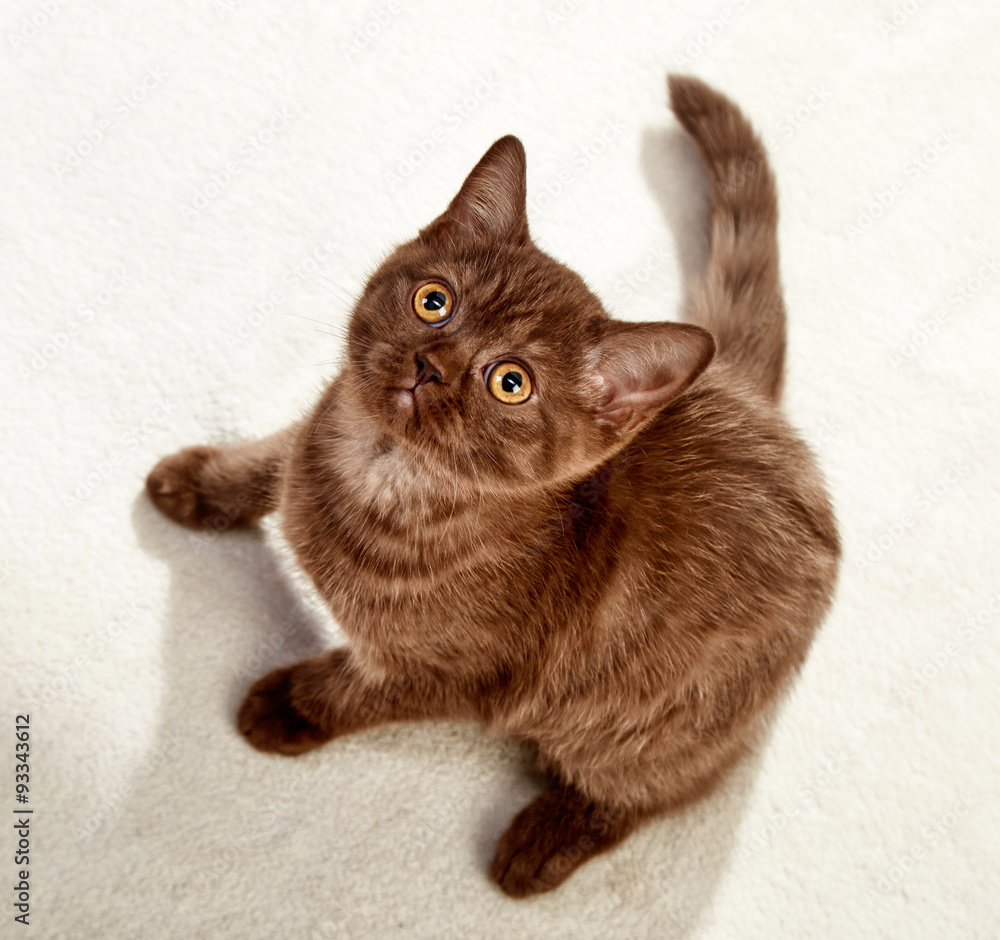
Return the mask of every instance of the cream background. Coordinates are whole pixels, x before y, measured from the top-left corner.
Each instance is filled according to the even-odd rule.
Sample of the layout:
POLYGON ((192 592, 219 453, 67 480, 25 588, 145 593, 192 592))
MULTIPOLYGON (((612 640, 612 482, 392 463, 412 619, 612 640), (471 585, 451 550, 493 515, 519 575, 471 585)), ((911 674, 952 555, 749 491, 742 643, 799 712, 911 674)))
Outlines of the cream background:
MULTIPOLYGON (((996 178, 999 8, 984 1, 901 3, 865 3, 528 3, 395 2, 363 49, 349 46, 388 3, 62 2, 45 23, 38 0, 7 2, 0 11, 0 265, 0 381, 2 722, 29 708, 32 722, 33 936, 78 938, 575 937, 995 937, 1000 929, 997 723, 1000 607, 998 327, 1000 207, 996 178), (385 251, 438 213, 494 138, 516 132, 528 148, 532 229, 539 243, 579 271, 621 317, 670 318, 705 258, 704 171, 665 108, 664 72, 691 70, 735 97, 770 143, 780 189, 783 274, 791 310, 787 411, 817 448, 835 499, 847 551, 836 606, 766 747, 706 803, 649 828, 545 898, 519 904, 500 896, 483 874, 497 836, 534 789, 517 748, 465 725, 391 727, 342 741, 295 761, 256 754, 232 730, 236 704, 256 674, 334 641, 335 630, 292 583, 270 534, 195 538, 156 516, 139 492, 157 457, 190 443, 252 437, 278 428, 313 401, 338 354, 350 298, 385 251), (887 189, 893 202, 861 235, 847 229, 887 189), (23 17, 42 22, 25 40, 23 17)), ((9 830, 0 840, 2 935, 13 934, 9 830)), ((11 746, 0 748, 0 810, 12 799, 11 746)))

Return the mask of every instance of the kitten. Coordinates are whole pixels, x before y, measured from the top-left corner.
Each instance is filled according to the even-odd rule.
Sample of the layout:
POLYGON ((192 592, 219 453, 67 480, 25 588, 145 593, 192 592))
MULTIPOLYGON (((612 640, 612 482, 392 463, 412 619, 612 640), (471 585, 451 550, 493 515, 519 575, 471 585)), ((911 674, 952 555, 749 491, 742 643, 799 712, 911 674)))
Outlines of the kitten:
POLYGON ((499 842, 489 873, 505 893, 519 898, 554 888, 581 862, 617 844, 645 820, 704 795, 743 752, 805 653, 831 599, 840 551, 835 523, 814 458, 778 412, 785 344, 785 318, 778 275, 775 187, 762 145, 737 107, 697 79, 670 77, 671 106, 707 163, 711 186, 711 260, 690 304, 694 324, 616 322, 578 276, 537 249, 530 239, 525 208, 525 155, 519 140, 508 135, 492 145, 443 214, 388 257, 367 284, 350 320, 346 365, 305 421, 259 442, 227 448, 191 447, 161 461, 147 479, 148 496, 167 516, 188 526, 245 525, 280 507, 287 537, 351 644, 274 671, 252 686, 238 713, 238 728, 257 749, 297 755, 337 737, 388 721, 475 717, 489 727, 533 743, 550 786, 516 816, 499 842))

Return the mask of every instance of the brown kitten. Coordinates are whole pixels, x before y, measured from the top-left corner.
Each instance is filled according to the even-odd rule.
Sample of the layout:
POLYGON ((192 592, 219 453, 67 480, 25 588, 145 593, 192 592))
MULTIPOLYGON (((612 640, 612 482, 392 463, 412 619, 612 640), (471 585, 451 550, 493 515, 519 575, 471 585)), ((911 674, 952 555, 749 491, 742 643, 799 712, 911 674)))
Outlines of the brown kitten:
POLYGON ((834 518, 811 454, 778 412, 786 333, 778 275, 775 186, 760 142, 735 105, 696 79, 671 77, 671 106, 704 155, 712 186, 710 262, 691 306, 699 325, 615 322, 578 276, 537 249, 530 239, 525 210, 525 157, 516 137, 499 139, 472 172, 444 214, 390 256, 370 280, 350 319, 347 363, 306 421, 266 440, 234 448, 190 448, 162 461, 148 477, 148 495, 168 516, 186 525, 247 524, 280 507, 287 537, 350 640, 351 645, 275 671, 253 685, 237 716, 240 730, 258 749, 296 755, 346 733, 397 719, 478 717, 489 727, 533 742, 551 786, 514 819, 498 845, 490 873, 505 893, 520 897, 551 889, 584 860, 615 845, 644 820, 703 795, 738 758, 806 651, 832 596, 839 551, 834 518))

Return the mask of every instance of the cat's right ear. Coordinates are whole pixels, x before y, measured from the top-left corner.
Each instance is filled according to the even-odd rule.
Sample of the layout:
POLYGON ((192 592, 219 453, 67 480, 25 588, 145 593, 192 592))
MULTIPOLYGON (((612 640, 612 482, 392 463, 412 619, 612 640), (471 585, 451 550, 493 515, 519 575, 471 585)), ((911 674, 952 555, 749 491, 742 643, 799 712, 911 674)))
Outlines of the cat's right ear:
POLYGON ((518 138, 508 135, 497 140, 476 165, 445 212, 420 232, 420 240, 430 244, 448 244, 464 239, 499 241, 519 245, 530 241, 526 208, 526 161, 524 148, 518 138))
POLYGON ((591 353, 591 379, 597 401, 593 413, 598 424, 611 427, 620 433, 630 433, 687 388, 704 370, 715 356, 716 344, 711 332, 694 325, 670 322, 638 323, 606 320, 602 335, 591 353))

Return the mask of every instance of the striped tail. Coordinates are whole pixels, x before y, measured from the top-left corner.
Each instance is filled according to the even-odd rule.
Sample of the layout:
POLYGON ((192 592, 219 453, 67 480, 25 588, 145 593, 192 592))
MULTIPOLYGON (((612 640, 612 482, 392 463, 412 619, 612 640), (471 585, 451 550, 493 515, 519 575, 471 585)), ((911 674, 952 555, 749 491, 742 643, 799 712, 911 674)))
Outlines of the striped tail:
POLYGON ((691 298, 691 319, 715 334, 720 358, 733 362, 762 394, 777 402, 781 391, 785 350, 785 311, 780 284, 776 233, 777 211, 775 184, 762 143, 737 105, 696 78, 673 75, 669 77, 670 104, 677 118, 695 142, 707 165, 711 191, 710 226, 710 256, 707 269, 691 298))

